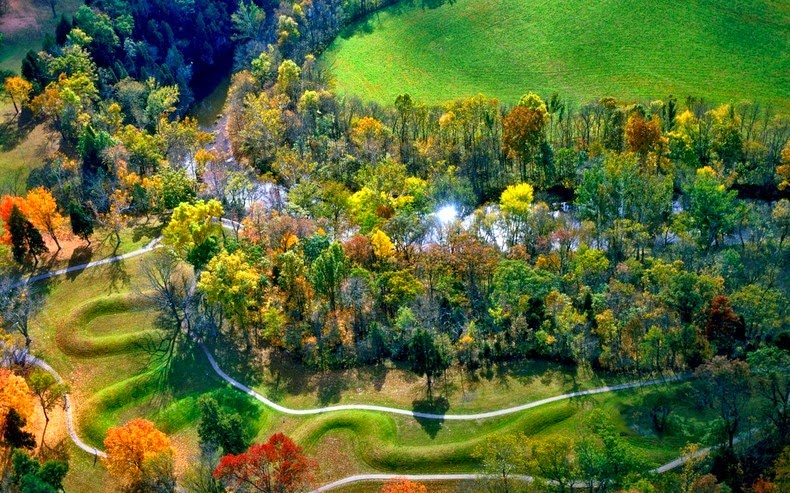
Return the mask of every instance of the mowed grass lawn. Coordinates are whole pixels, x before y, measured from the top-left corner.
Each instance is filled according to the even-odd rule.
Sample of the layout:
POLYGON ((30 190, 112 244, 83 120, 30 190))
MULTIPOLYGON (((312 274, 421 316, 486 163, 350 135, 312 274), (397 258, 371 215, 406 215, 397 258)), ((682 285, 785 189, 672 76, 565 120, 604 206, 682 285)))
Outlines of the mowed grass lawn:
POLYGON ((786 110, 790 107, 790 2, 774 0, 743 0, 739 2, 670 0, 647 2, 640 0, 563 0, 530 2, 522 0, 457 0, 452 3, 439 0, 405 0, 361 22, 338 38, 322 57, 331 65, 339 92, 383 103, 392 103, 398 94, 407 93, 421 102, 435 104, 480 93, 512 103, 529 90, 547 96, 555 92, 578 103, 610 96, 629 103, 672 96, 682 99, 690 95, 719 103, 749 99, 786 110))

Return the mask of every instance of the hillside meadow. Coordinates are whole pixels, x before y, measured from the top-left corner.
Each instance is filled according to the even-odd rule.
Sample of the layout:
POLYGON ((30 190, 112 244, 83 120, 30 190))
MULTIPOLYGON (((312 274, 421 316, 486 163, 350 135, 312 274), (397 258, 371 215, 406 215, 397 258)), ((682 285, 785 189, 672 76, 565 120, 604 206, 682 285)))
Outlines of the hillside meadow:
POLYGON ((749 0, 735 2, 666 0, 651 2, 632 0, 525 2, 518 0, 461 0, 450 2, 403 1, 354 25, 331 45, 323 57, 333 69, 338 92, 382 103, 392 103, 398 94, 407 93, 419 101, 435 104, 480 93, 512 103, 527 91, 548 94, 557 93, 579 103, 608 96, 627 101, 694 96, 720 103, 748 99, 787 109, 790 96, 790 4, 781 1, 749 0))

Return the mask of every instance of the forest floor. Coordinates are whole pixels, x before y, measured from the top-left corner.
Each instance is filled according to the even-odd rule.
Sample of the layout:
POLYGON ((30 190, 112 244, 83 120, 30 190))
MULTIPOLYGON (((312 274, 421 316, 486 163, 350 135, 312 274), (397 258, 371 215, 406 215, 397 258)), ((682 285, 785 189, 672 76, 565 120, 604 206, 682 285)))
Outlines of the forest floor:
MULTIPOLYGON (((17 115, 10 100, 0 98, 0 193, 12 192, 23 193, 26 188, 25 184, 31 169, 41 166, 46 158, 58 149, 60 137, 57 133, 46 125, 31 119, 29 113, 25 115, 17 115)), ((9 7, 7 13, 0 17, 0 31, 3 35, 3 41, 0 45, 0 70, 10 70, 18 75, 24 55, 30 50, 40 50, 46 34, 53 34, 61 13, 71 16, 83 4, 83 0, 59 0, 56 5, 57 17, 53 18, 49 2, 45 0, 9 0, 9 7)))

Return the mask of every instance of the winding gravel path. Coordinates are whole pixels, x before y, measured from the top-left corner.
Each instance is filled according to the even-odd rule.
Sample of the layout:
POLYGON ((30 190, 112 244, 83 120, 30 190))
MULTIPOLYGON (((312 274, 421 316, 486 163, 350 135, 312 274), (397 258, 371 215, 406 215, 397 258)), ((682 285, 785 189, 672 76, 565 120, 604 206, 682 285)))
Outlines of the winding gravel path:
POLYGON ((108 264, 134 257, 147 253, 159 247, 162 237, 160 236, 151 241, 149 244, 142 248, 125 254, 111 257, 96 261, 44 273, 32 276, 24 280, 11 285, 14 288, 30 284, 39 281, 61 275, 84 270, 90 268, 108 264))
MULTIPOLYGON (((311 493, 322 493, 330 491, 352 483, 377 481, 381 482, 393 479, 403 478, 413 481, 421 481, 425 482, 436 481, 453 481, 476 480, 485 476, 477 474, 422 474, 418 475, 390 474, 361 474, 344 478, 322 486, 312 491, 311 493)), ((681 466, 691 459, 700 457, 709 454, 715 447, 708 447, 700 449, 689 457, 680 457, 661 466, 650 471, 652 473, 661 474, 681 466)), ((534 477, 523 475, 511 475, 512 479, 525 482, 530 482, 534 481, 534 477)), ((742 437, 737 437, 734 441, 739 442, 742 437)), ((578 484, 573 486, 581 487, 585 485, 578 484)))
POLYGON ((231 385, 275 410, 285 414, 294 415, 312 415, 340 411, 356 410, 388 413, 424 419, 465 421, 490 419, 520 412, 554 402, 573 398, 653 385, 687 379, 687 375, 676 376, 663 379, 656 379, 645 381, 632 382, 568 393, 517 406, 487 412, 471 414, 438 414, 419 412, 403 409, 376 405, 356 404, 341 405, 307 409, 293 409, 283 406, 272 401, 231 377, 221 369, 212 355, 203 343, 199 343, 215 372, 231 385))
MULTIPOLYGON (((199 344, 216 373, 224 380, 234 387, 279 412, 291 415, 310 415, 349 410, 357 410, 388 413, 424 419, 447 420, 478 420, 494 418, 516 413, 554 402, 573 398, 653 385, 687 379, 687 375, 676 376, 668 378, 626 383, 568 393, 513 407, 487 412, 471 414, 434 414, 376 405, 355 404, 332 406, 308 409, 291 409, 274 402, 234 379, 222 370, 209 351, 201 341, 199 344)), ((471 474, 439 474, 417 475, 387 474, 363 474, 345 478, 317 488, 313 493, 320 493, 332 490, 348 484, 369 481, 384 481, 395 478, 405 478, 417 481, 468 480, 478 479, 481 475, 471 474)), ((141 249, 129 253, 33 276, 15 284, 14 288, 57 276, 115 262, 145 254, 159 247, 161 236, 141 249)), ((69 436, 76 446, 89 454, 99 457, 107 457, 104 452, 83 442, 76 434, 70 397, 68 393, 64 398, 67 425, 69 436)), ((64 382, 63 378, 47 362, 28 354, 25 359, 28 363, 39 367, 53 375, 58 382, 64 382)), ((686 463, 687 458, 679 458, 652 471, 661 474, 686 463)), ((711 448, 699 450, 694 457, 707 454, 711 448)), ((512 476, 523 481, 533 481, 530 476, 512 476)), ((232 226, 239 223, 223 219, 223 225, 232 226)))
MULTIPOLYGON (((106 457, 106 453, 88 445, 81 440, 77 434, 74 424, 70 395, 65 393, 64 398, 64 406, 68 431, 69 436, 76 446, 88 453, 102 458, 106 457)), ((48 372, 60 383, 64 382, 63 378, 48 364, 42 360, 31 355, 26 355, 26 362, 36 366, 48 372)))

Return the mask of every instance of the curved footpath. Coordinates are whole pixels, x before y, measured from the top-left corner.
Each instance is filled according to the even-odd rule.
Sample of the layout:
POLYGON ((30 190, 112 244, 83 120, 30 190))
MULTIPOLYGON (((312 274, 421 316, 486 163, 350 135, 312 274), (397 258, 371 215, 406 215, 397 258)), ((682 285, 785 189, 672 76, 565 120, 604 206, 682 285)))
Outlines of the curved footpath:
MULTIPOLYGON (((215 359, 203 343, 199 343, 212 367, 220 377, 234 387, 279 412, 292 415, 310 415, 349 410, 357 410, 387 413, 425 419, 448 420, 477 420, 494 418, 523 411, 554 402, 579 397, 653 385, 687 379, 687 375, 676 376, 664 379, 655 379, 646 381, 632 382, 568 393, 513 407, 476 414, 433 414, 383 406, 359 404, 342 405, 308 409, 291 409, 274 402, 232 378, 220 368, 215 359)), ((313 493, 326 492, 348 484, 369 481, 384 481, 395 478, 405 478, 416 481, 473 480, 482 476, 474 474, 442 474, 420 475, 384 474, 363 474, 345 478, 323 486, 313 491, 313 493)), ((33 276, 13 285, 17 287, 53 277, 127 259, 147 253, 159 247, 160 236, 141 249, 129 253, 33 276)), ((83 442, 77 434, 74 424, 70 397, 68 393, 64 398, 67 424, 69 436, 76 446, 88 453, 100 457, 107 457, 104 452, 83 442)), ((59 383, 65 381, 54 369, 44 361, 31 355, 26 355, 26 361, 52 374, 59 383)), ((681 457, 651 471, 657 473, 663 473, 684 464, 688 459, 681 457)), ((533 481, 531 476, 513 476, 513 478, 525 481, 533 481)), ((710 447, 698 451, 694 457, 708 454, 710 447)), ((239 224, 232 221, 222 219, 223 224, 228 225, 239 224)))
POLYGON ((11 285, 14 288, 30 284, 42 280, 70 273, 84 270, 90 268, 108 264, 134 257, 147 253, 159 247, 162 236, 156 238, 143 248, 121 255, 111 257, 96 261, 44 273, 32 276, 24 280, 11 285))
MULTIPOLYGON (((77 434, 75 429, 71 404, 69 394, 64 394, 64 406, 66 417, 68 432, 69 436, 76 446, 88 453, 102 458, 106 457, 106 453, 88 445, 81 440, 77 434)), ((37 366, 50 373, 55 378, 58 383, 64 383, 63 378, 47 363, 40 359, 28 354, 26 357, 26 362, 37 366)))
POLYGON ((471 414, 438 414, 418 412, 402 409, 375 405, 355 404, 332 406, 308 409, 293 409, 285 407, 270 400, 226 374, 219 366, 214 358, 201 341, 200 345, 216 373, 231 385, 275 410, 285 414, 294 415, 312 415, 340 411, 356 410, 388 413, 424 419, 464 421, 462 420, 480 420, 494 418, 520 412, 554 402, 573 398, 640 387, 650 386, 662 383, 684 380, 689 377, 685 375, 653 380, 632 382, 568 393, 513 407, 481 413, 471 414))

